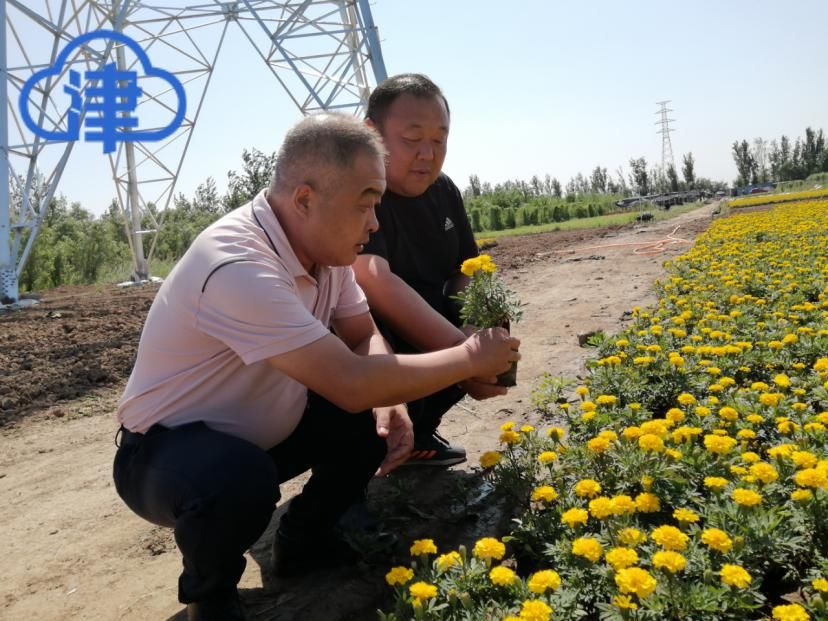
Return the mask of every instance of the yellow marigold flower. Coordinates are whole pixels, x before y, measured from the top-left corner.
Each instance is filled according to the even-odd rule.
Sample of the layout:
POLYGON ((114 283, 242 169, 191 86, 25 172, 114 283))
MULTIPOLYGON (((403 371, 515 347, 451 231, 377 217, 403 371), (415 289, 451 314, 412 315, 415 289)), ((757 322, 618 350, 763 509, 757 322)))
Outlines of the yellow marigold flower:
POLYGON ((739 419, 739 415, 736 409, 729 406, 725 406, 719 410, 719 416, 725 420, 734 421, 739 419))
POLYGON ((754 452, 749 451, 741 454, 741 458, 746 462, 750 464, 756 463, 761 459, 759 455, 754 452))
POLYGON ((697 402, 695 397, 688 393, 683 393, 678 396, 677 400, 680 405, 685 406, 693 405, 697 402))
POLYGON ((640 403, 631 403, 627 406, 630 410, 635 411, 639 411, 642 407, 640 403))
POLYGON ((755 439, 757 433, 750 429, 742 429, 736 433, 737 438, 743 440, 750 440, 755 439))
POLYGON ((519 443, 520 439, 520 433, 513 431, 503 431, 500 436, 500 442, 509 445, 513 445, 519 443))
POLYGON ((500 452, 496 451, 487 451, 482 454, 480 458, 480 464, 484 469, 488 469, 493 467, 499 463, 502 457, 500 452))
POLYGON ((704 477, 704 485, 709 488, 715 490, 720 490, 728 485, 728 480, 724 478, 720 477, 704 477))
POLYGON ((413 556, 418 556, 437 553, 437 548, 432 539, 423 539, 421 540, 415 540, 410 549, 410 554, 413 556))
POLYGON ((797 502, 805 502, 813 498, 813 494, 810 490, 806 489, 798 489, 791 493, 791 499, 797 502))
POLYGON ((635 502, 637 510, 642 513, 650 513, 660 511, 660 501, 657 495, 648 492, 644 492, 636 496, 635 502))
POLYGON ((572 542, 571 551, 573 555, 582 557, 594 562, 598 561, 604 553, 600 543, 597 539, 590 537, 577 538, 572 542))
POLYGON ((685 550, 689 537, 676 527, 668 525, 662 525, 653 530, 651 537, 654 541, 665 549, 670 550, 685 550))
POLYGON ((531 500, 534 502, 545 502, 550 503, 558 498, 558 493, 552 486, 541 486, 534 489, 531 496, 531 500))
POLYGON ((807 409, 807 404, 800 402, 794 402, 791 407, 794 411, 798 411, 799 412, 803 411, 807 409))
POLYGON ((794 481, 798 486, 803 487, 820 488, 824 489, 828 488, 828 475, 825 470, 817 468, 807 468, 799 471, 793 477, 794 481))
POLYGON ((741 466, 731 465, 729 469, 732 474, 739 476, 743 476, 748 474, 747 468, 741 466))
POLYGON ((565 436, 565 430, 560 427, 551 427, 547 432, 547 436, 553 439, 558 441, 562 440, 565 436))
POLYGON ((638 366, 645 366, 653 362, 654 358, 647 356, 642 356, 638 357, 634 357, 633 363, 638 366))
POLYGON ((617 441, 618 435, 614 431, 610 430, 602 430, 598 435, 598 437, 604 438, 611 442, 617 441))
POLYGON ((720 384, 716 383, 713 383, 715 384, 711 384, 708 388, 708 391, 712 393, 719 393, 723 391, 725 387, 720 384))
POLYGON ((510 431, 514 430, 515 424, 515 423, 510 421, 504 423, 500 426, 500 430, 503 431, 510 431))
POLYGON ((779 475, 776 469, 772 465, 765 462, 759 462, 750 466, 749 473, 766 484, 770 483, 777 480, 779 475))
POLYGON ((683 455, 682 452, 675 449, 669 449, 665 450, 665 455, 676 461, 682 458, 683 455))
POLYGON ((645 474, 640 477, 640 482, 645 491, 650 491, 652 485, 654 481, 653 477, 645 474))
POLYGON ((560 409, 566 411, 571 407, 569 403, 565 402, 564 403, 560 403, 558 406, 560 409))
POLYGON ((645 434, 640 436, 638 440, 639 448, 644 451, 651 452, 660 452, 664 450, 664 444, 662 440, 659 436, 652 434, 645 434))
POLYGON ((589 511, 591 515, 597 519, 604 519, 614 514, 613 510, 612 501, 606 497, 602 496, 592 499, 589 503, 589 511))
POLYGON ((750 585, 752 578, 750 574, 743 568, 737 565, 729 564, 724 564, 720 572, 721 581, 726 585, 738 588, 746 588, 750 585))
POLYGON ((791 455, 791 459, 798 468, 812 468, 816 466, 818 461, 817 457, 813 453, 806 451, 794 451, 791 455))
POLYGON ((639 560, 638 555, 634 549, 623 547, 616 547, 608 551, 605 556, 606 561, 616 571, 636 564, 639 560))
POLYGON ((481 262, 481 268, 484 272, 493 273, 496 269, 496 262, 492 261, 490 255, 484 254, 478 257, 481 262))
POLYGON ((611 500, 612 511, 614 515, 622 515, 633 514, 637 508, 634 501, 629 495, 616 495, 611 500))
POLYGON ((643 532, 633 527, 628 527, 618 531, 618 539, 624 546, 634 546, 643 543, 647 538, 643 532))
POLYGON ((759 398, 761 404, 768 406, 777 406, 780 402, 784 395, 780 393, 762 393, 759 398))
POLYGON ((779 621, 809 621, 811 618, 805 609, 799 604, 790 604, 784 605, 775 606, 772 611, 772 619, 779 621))
POLYGON ((385 575, 386 582, 391 586, 395 586, 402 585, 408 582, 413 578, 414 574, 413 569, 406 567, 398 566, 393 568, 385 575))
POLYGON ((617 397, 612 395, 600 395, 595 399, 599 405, 607 405, 611 406, 617 404, 617 397))
POLYGON ((763 423, 764 419, 761 415, 757 414, 751 414, 746 417, 747 421, 754 425, 763 423))
POLYGON ((517 581, 517 577, 514 571, 504 566, 496 566, 489 572, 489 576, 492 583, 498 586, 509 586, 513 584, 517 581))
POLYGON ((817 421, 823 424, 828 424, 828 411, 818 413, 815 417, 817 421))
POLYGON ((590 451, 597 453, 602 453, 606 451, 610 447, 610 442, 606 438, 600 437, 596 437, 591 439, 587 442, 587 446, 590 451))
POLYGON ((473 549, 474 556, 482 560, 498 560, 502 559, 505 553, 505 545, 497 539, 489 537, 485 537, 477 541, 473 549))
POLYGON ((535 428, 533 426, 529 425, 524 425, 520 428, 520 432, 524 433, 528 433, 533 432, 535 428))
POLYGON ((731 498, 738 504, 742 506, 754 506, 760 504, 762 501, 762 496, 758 493, 752 490, 741 488, 736 488, 731 493, 731 498))
POLYGON ((629 595, 618 595, 613 598, 613 604, 620 609, 624 610, 628 609, 630 610, 634 610, 638 608, 638 606, 632 599, 629 595))
POLYGON ((621 592, 625 594, 633 594, 642 599, 647 597, 654 592, 657 586, 656 579, 646 570, 636 567, 630 567, 617 572, 615 576, 615 581, 621 592))
POLYGON ((713 366, 709 366, 706 370, 710 375, 712 375, 716 376, 721 374, 721 370, 717 367, 713 366))
POLYGON ((543 594, 548 591, 558 589, 561 584, 561 579, 559 574, 553 570, 542 570, 533 574, 529 579, 527 585, 530 591, 537 594, 543 594))
POLYGON ((702 542, 711 548, 725 554, 730 551, 733 545, 732 539, 722 530, 715 528, 704 529, 701 538, 702 542))
POLYGON ((721 377, 718 381, 719 384, 727 388, 736 384, 736 382, 733 378, 729 377, 721 377))
POLYGON ((585 509, 577 508, 573 508, 564 512, 561 516, 561 521, 571 528, 575 528, 577 526, 586 524, 589 514, 585 509))
POLYGON ((587 387, 582 385, 577 387, 575 392, 581 397, 583 397, 587 395, 589 391, 587 387))
POLYGON ((708 416, 711 412, 710 408, 703 406, 698 406, 694 408, 694 413, 701 418, 708 416))
POLYGON ((656 552, 653 556, 652 561, 654 567, 667 570, 672 573, 683 571, 686 565, 686 558, 681 554, 677 552, 669 550, 656 552))
POLYGON ((778 445, 768 450, 768 455, 772 458, 789 458, 796 449, 795 445, 788 443, 778 445))
POLYGON ((704 445, 709 452, 723 455, 728 453, 737 443, 735 439, 725 436, 721 436, 709 434, 704 437, 704 445))
POLYGON ((599 494, 602 490, 600 483, 592 479, 582 479, 575 485, 575 493, 580 497, 593 497, 599 494))
POLYGON ((462 565, 462 558, 458 551, 453 551, 439 556, 436 561, 437 568, 439 572, 443 572, 453 567, 462 565))
POLYGON ((478 257, 474 257, 464 261, 461 266, 461 272, 468 277, 472 277, 478 270, 482 269, 482 264, 478 257))
POLYGON ((438 594, 438 590, 436 586, 425 582, 420 581, 413 584, 409 587, 409 592, 413 599, 412 603, 416 606, 421 606, 426 600, 435 598, 438 594))
POLYGON ((586 411, 581 415, 581 419, 583 422, 587 422, 591 420, 595 417, 596 413, 595 411, 586 411))
POLYGON ((590 401, 583 401, 580 405, 580 407, 583 411, 588 412, 592 412, 596 410, 597 406, 594 402, 590 401))
POLYGON ((629 341, 625 339, 620 339, 615 342, 616 347, 625 347, 629 345, 629 341))
MULTIPOLYGON (((813 588, 819 591, 828 593, 828 580, 823 578, 820 578, 813 580, 811 584, 812 584, 813 588)), ((828 360, 827 358, 823 360, 828 360)))
POLYGON ((527 600, 523 602, 519 618, 522 621, 548 621, 551 617, 553 610, 548 604, 540 600, 527 600))
POLYGON ((672 408, 667 411, 665 418, 675 423, 683 421, 685 417, 685 415, 683 411, 677 408, 672 408))
POLYGON ((805 431, 813 433, 821 433, 826 431, 826 427, 824 424, 817 422, 810 422, 812 423, 807 423, 802 427, 805 431))
POLYGON ((541 464, 546 465, 550 464, 558 459, 558 455, 553 451, 544 451, 538 456, 538 460, 541 464))
POLYGON ((642 433, 640 428, 635 426, 631 426, 625 428, 622 432, 622 436, 626 439, 631 440, 640 437, 642 433))
POLYGON ((700 518, 698 514, 690 509, 683 508, 679 508, 673 511, 673 517, 680 522, 689 523, 694 523, 698 522, 700 518))
POLYGON ((655 435, 663 439, 667 435, 669 428, 674 424, 670 421, 665 419, 652 419, 641 424, 640 428, 643 434, 650 434, 655 435))

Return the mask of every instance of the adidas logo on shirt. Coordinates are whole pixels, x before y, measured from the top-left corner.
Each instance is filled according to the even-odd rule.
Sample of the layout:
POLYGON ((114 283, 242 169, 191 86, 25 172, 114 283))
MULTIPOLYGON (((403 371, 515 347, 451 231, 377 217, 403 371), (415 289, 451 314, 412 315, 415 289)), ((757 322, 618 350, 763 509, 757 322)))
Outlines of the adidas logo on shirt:
POLYGON ((454 228, 454 224, 452 220, 448 217, 446 217, 444 228, 445 231, 448 231, 454 228))

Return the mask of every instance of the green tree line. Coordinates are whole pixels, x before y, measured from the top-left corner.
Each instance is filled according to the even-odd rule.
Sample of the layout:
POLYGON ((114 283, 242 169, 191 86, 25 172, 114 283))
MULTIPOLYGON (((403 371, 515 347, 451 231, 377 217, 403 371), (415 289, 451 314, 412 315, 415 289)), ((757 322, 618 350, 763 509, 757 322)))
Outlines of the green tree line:
POLYGON ((806 127, 804 139, 798 136, 794 142, 784 134, 778 139, 766 140, 760 137, 750 142, 746 140, 734 141, 732 148, 732 155, 738 171, 738 176, 735 183, 739 186, 770 182, 780 182, 805 179, 811 175, 822 172, 828 172, 828 149, 822 129, 816 130, 806 127))

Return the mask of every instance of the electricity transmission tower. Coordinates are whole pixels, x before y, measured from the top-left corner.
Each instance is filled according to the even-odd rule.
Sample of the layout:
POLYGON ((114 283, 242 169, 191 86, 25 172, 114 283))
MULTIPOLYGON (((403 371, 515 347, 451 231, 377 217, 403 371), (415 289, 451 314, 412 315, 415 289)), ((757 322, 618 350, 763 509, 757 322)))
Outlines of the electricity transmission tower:
MULTIPOLYGON (((182 8, 173 0, 0 0, 0 153, 0 302, 17 300, 19 278, 74 147, 76 140, 44 139, 28 129, 20 112, 20 91, 34 73, 53 66, 57 71, 36 83, 25 105, 39 128, 55 133, 67 133, 71 119, 66 83, 71 74, 100 71, 111 63, 120 71, 140 71, 141 65, 129 47, 102 37, 74 47, 62 67, 54 67, 63 49, 77 37, 94 31, 109 30, 129 36, 139 44, 149 58, 163 54, 163 69, 176 77, 185 87, 187 106, 182 124, 170 136, 157 142, 119 142, 116 150, 107 154, 117 204, 133 256, 133 280, 146 280, 158 235, 207 93, 229 27, 239 28, 250 45, 251 57, 263 63, 303 115, 329 109, 362 114, 372 86, 386 78, 380 44, 368 0, 205 0, 182 8)), ((138 79, 144 95, 138 106, 142 127, 161 128, 176 114, 177 98, 169 83, 143 75, 138 79)), ((80 122, 90 126, 104 112, 80 108, 80 122)), ((75 92, 83 96, 96 80, 84 78, 75 92)), ((90 183, 110 183, 103 179, 90 179, 90 183)))
POLYGON ((666 106, 672 101, 670 100, 655 102, 660 108, 655 114, 661 117, 655 124, 661 126, 657 133, 662 135, 662 158, 661 162, 662 174, 666 174, 668 167, 675 169, 675 165, 670 134, 670 133, 676 130, 669 128, 669 122, 675 122, 675 119, 668 118, 668 113, 674 111, 666 106))

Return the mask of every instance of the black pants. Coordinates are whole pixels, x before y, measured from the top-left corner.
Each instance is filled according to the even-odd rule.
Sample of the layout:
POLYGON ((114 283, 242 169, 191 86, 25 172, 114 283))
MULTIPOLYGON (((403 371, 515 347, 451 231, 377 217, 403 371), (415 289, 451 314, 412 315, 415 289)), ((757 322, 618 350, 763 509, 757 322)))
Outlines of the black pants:
MULTIPOLYGON (((454 384, 433 394, 417 400, 409 402, 407 405, 409 416, 413 424, 416 437, 430 436, 438 427, 444 414, 464 397, 466 393, 454 384)), ((398 335, 384 322, 375 315, 374 319, 381 333, 391 346, 394 352, 398 354, 415 354, 421 352, 398 335)), ((457 325, 460 320, 455 321, 450 317, 445 317, 457 325)))
POLYGON ((310 529, 332 529, 340 516, 352 504, 363 499, 366 487, 385 455, 385 442, 377 436, 371 411, 355 414, 348 413, 313 393, 298 428, 284 441, 267 452, 248 441, 209 429, 203 422, 169 429, 156 425, 143 435, 124 432, 114 460, 114 479, 118 494, 135 513, 154 524, 174 528, 176 542, 182 554, 184 568, 179 580, 179 600, 184 604, 234 589, 242 576, 246 563, 243 554, 266 530, 280 496, 279 484, 312 468, 312 476, 290 506, 288 519, 310 529))

